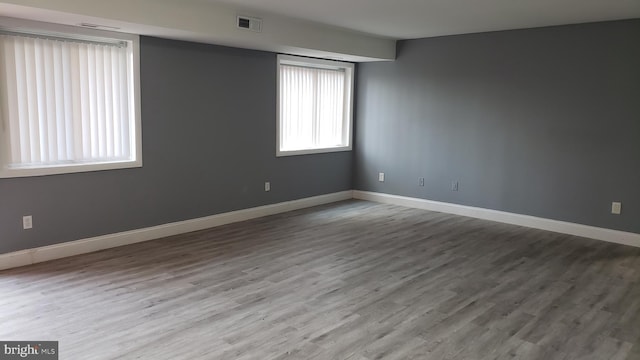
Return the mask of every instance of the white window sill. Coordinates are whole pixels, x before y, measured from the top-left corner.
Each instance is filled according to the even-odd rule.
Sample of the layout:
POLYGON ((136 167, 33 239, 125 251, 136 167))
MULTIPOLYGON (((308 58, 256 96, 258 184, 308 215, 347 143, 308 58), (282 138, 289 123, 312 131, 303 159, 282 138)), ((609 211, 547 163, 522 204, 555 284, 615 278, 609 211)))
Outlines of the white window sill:
POLYGON ((109 170, 142 167, 142 160, 127 160, 115 162, 101 163, 74 164, 54 165, 43 167, 34 167, 6 168, 0 170, 0 178, 11 178, 54 175, 61 174, 87 172, 109 170))
POLYGON ((325 153, 338 152, 351 151, 353 147, 349 146, 342 146, 340 147, 321 148, 313 149, 291 150, 279 150, 275 153, 277 157, 292 156, 301 155, 316 154, 325 153))

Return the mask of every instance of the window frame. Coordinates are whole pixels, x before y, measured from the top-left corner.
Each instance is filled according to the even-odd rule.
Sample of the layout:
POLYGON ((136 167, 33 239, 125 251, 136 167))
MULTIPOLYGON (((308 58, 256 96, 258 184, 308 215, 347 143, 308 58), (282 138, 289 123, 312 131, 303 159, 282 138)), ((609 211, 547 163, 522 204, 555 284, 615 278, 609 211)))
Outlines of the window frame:
MULTIPOLYGON (((95 41, 120 41, 127 42, 127 46, 131 48, 131 59, 132 83, 128 84, 130 105, 134 109, 129 109, 132 124, 130 124, 131 155, 129 160, 116 160, 96 162, 75 162, 67 164, 33 165, 33 166, 9 167, 10 144, 7 114, 5 109, 7 98, 2 86, 0 86, 0 178, 17 178, 99 171, 142 167, 142 138, 140 80, 140 43, 138 35, 108 31, 19 19, 0 17, 0 30, 6 32, 27 33, 53 37, 58 37, 90 42, 95 41)), ((4 76, 0 73, 0 82, 4 76)))
POLYGON ((281 54, 277 54, 277 59, 276 100, 276 157, 338 152, 351 151, 353 147, 353 116, 354 106, 353 106, 355 75, 355 64, 341 61, 305 57, 281 54), (346 145, 333 147, 301 149, 299 150, 281 150, 281 128, 282 122, 280 110, 280 88, 281 64, 312 68, 341 70, 345 70, 345 80, 346 84, 344 94, 345 105, 343 121, 346 129, 347 134, 343 134, 343 137, 347 143, 346 145))

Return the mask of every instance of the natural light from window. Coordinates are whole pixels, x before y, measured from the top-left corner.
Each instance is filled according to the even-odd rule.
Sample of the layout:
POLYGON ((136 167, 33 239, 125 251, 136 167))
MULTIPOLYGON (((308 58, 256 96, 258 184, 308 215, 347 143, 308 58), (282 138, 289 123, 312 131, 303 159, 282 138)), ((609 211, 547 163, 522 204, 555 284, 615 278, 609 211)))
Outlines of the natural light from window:
POLYGON ((351 150, 352 102, 354 64, 334 61, 279 55, 278 60, 279 93, 278 112, 278 141, 277 156, 351 150))
POLYGON ((135 64, 137 60, 137 39, 131 39, 78 36, 66 33, 1 31, 0 36, 0 65, 2 81, 2 116, 3 120, 0 177, 32 176, 141 166, 139 115, 137 109, 137 77, 135 64))

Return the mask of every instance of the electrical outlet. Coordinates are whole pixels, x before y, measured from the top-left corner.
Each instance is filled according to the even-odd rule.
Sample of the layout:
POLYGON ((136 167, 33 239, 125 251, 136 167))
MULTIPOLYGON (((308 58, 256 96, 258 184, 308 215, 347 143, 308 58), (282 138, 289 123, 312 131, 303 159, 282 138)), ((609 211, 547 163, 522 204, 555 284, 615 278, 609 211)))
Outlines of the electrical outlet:
POLYGON ((265 192, 269 192, 270 190, 270 182, 265 182, 264 184, 264 188, 265 192))
POLYGON ((612 202, 611 211, 612 214, 616 214, 617 215, 621 214, 621 202, 612 202))
POLYGON ((424 177, 420 177, 419 180, 419 186, 423 186, 422 187, 425 185, 425 181, 424 177))
POLYGON ((378 181, 380 182, 384 182, 385 180, 385 174, 382 172, 380 172, 378 177, 378 181))
POLYGON ((457 181, 452 181, 451 184, 451 191, 458 191, 459 189, 459 182, 457 181))
POLYGON ((22 218, 23 224, 23 229, 25 230, 34 228, 33 227, 33 220, 31 215, 27 216, 23 216, 23 220, 22 218))

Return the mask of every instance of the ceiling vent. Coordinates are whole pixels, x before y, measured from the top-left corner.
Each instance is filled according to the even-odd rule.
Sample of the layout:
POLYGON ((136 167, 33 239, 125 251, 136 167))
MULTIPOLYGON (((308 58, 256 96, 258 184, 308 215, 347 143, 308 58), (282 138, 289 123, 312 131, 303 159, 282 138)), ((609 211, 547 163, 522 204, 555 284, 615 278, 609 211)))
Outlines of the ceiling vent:
POLYGON ((262 30, 262 19, 258 18, 243 16, 237 16, 237 26, 238 28, 250 30, 256 32, 261 32, 262 30))

